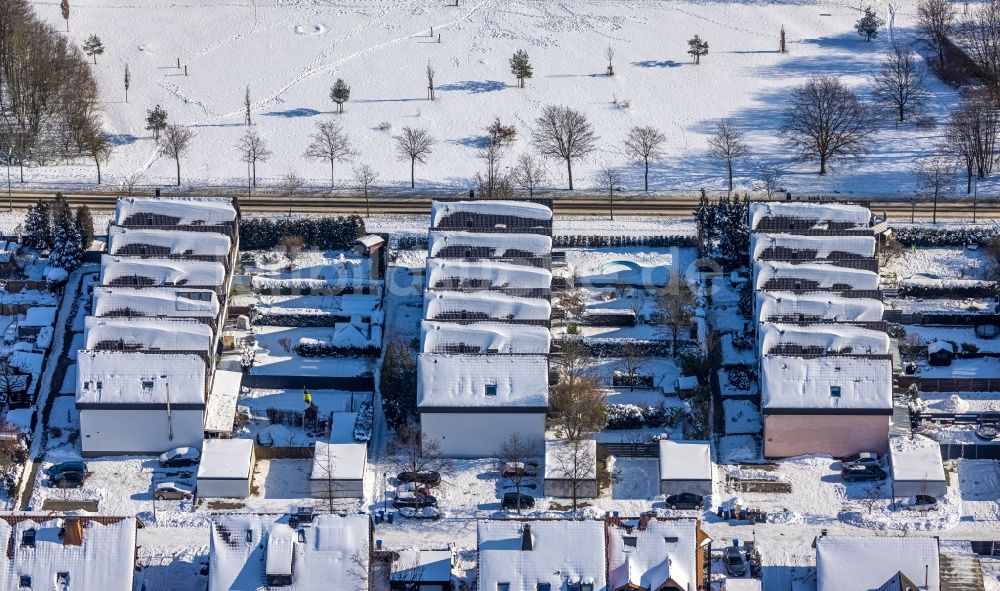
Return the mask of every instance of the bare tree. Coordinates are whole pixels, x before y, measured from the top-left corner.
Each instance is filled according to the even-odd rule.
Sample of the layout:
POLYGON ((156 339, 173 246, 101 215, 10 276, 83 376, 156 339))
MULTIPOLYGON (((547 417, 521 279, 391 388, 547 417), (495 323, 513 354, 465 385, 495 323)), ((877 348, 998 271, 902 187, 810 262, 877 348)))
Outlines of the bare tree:
POLYGON ((351 141, 342 128, 339 122, 334 120, 330 120, 317 123, 315 132, 310 136, 312 140, 304 153, 304 157, 314 160, 324 160, 330 162, 331 186, 334 187, 334 168, 336 163, 349 160, 353 153, 351 141))
POLYGON ((979 180, 991 174, 997 155, 997 142, 1000 135, 1000 106, 990 93, 976 93, 963 100, 958 109, 952 113, 946 132, 949 148, 965 164, 967 173, 967 193, 972 191, 972 176, 973 168, 979 180))
POLYGON ((933 198, 933 222, 936 223, 937 206, 939 197, 954 191, 955 187, 955 180, 956 166, 953 159, 943 155, 937 155, 920 160, 913 171, 917 179, 918 192, 933 198))
POLYGON ((940 68, 945 65, 945 49, 953 32, 955 25, 956 12, 952 0, 919 0, 917 7, 917 30, 921 39, 936 54, 940 68))
POLYGON ((828 161, 843 158, 857 158, 866 151, 875 132, 875 127, 870 108, 862 102, 856 93, 842 84, 838 79, 830 77, 811 78, 803 85, 794 89, 791 94, 791 104, 786 111, 781 133, 799 153, 799 159, 807 161, 820 161, 819 175, 826 174, 828 161))
POLYGON ((143 176, 141 172, 132 172, 122 176, 120 183, 120 190, 128 196, 132 196, 135 188, 143 176))
POLYGON ((649 358, 638 343, 630 340, 622 343, 619 354, 620 356, 619 365, 621 373, 625 376, 630 391, 633 391, 636 385, 638 385, 642 376, 641 372, 647 365, 649 358))
POLYGON ((318 474, 322 481, 321 498, 323 507, 328 513, 333 513, 337 510, 340 496, 339 495, 342 486, 336 479, 335 464, 332 451, 327 447, 317 447, 316 453, 319 455, 314 462, 314 466, 319 469, 320 474, 318 474))
POLYGON ((533 140, 539 152, 544 156, 561 159, 566 163, 570 190, 573 190, 572 167, 572 159, 586 157, 595 149, 598 137, 584 114, 564 106, 546 105, 536 121, 536 126, 532 134, 533 140))
POLYGON ((424 438, 420 429, 415 423, 408 423, 398 428, 395 439, 390 444, 389 451, 391 455, 390 462, 393 467, 399 471, 415 473, 436 471, 444 477, 452 472, 452 463, 450 459, 441 457, 440 441, 428 438, 424 438))
POLYGON ((252 187, 256 187, 256 162, 266 162, 273 154, 268 148, 266 143, 254 130, 248 130, 240 139, 234 147, 240 154, 241 161, 247 164, 251 172, 252 187))
POLYGON ((973 14, 963 26, 961 32, 963 47, 977 67, 984 81, 991 86, 996 87, 1000 82, 1000 0, 990 0, 976 9, 973 14))
POLYGON ((353 579, 357 584, 359 589, 363 589, 369 591, 372 589, 371 573, 372 555, 370 545, 366 543, 354 551, 349 558, 346 570, 349 577, 353 579))
POLYGON ((514 186, 528 193, 529 198, 533 197, 533 193, 545 182, 547 173, 543 163, 529 152, 524 152, 518 156, 511 169, 510 178, 514 186))
POLYGON ((617 168, 609 163, 605 163, 599 169, 595 176, 596 186, 601 189, 607 190, 609 198, 609 211, 610 219, 614 221, 614 191, 620 188, 621 176, 617 168))
POLYGON ((723 162, 727 166, 728 180, 728 191, 733 191, 733 163, 749 154, 749 148, 744 141, 744 134, 728 118, 716 122, 716 134, 708 139, 709 151, 710 156, 723 162))
POLYGON ((870 515, 873 511, 875 506, 882 497, 881 488, 879 485, 873 485, 864 489, 862 499, 861 497, 861 502, 866 508, 870 515))
POLYGON ((688 286, 679 275, 673 274, 666 286, 657 292, 658 305, 662 322, 670 333, 673 352, 676 356, 678 349, 678 337, 681 329, 690 325, 696 299, 688 286))
POLYGON ((615 55, 615 51, 612 46, 608 46, 604 52, 604 56, 608 63, 607 69, 606 71, 608 76, 614 76, 613 59, 615 55))
POLYGON ((289 203, 289 218, 292 214, 293 204, 295 195, 301 190, 304 185, 303 179, 296 174, 293 170, 289 170, 279 181, 279 188, 280 192, 288 197, 289 203))
POLYGON ((435 72, 429 61, 426 67, 426 72, 428 87, 428 99, 433 102, 435 97, 434 92, 434 78, 435 72))
POLYGON ((922 106, 929 96, 925 86, 926 77, 924 68, 919 65, 916 54, 911 46, 895 41, 890 44, 885 56, 873 72, 871 79, 873 93, 877 101, 895 112, 899 122, 903 122, 907 114, 916 111, 922 106))
POLYGON ((357 190, 361 191, 366 203, 366 217, 370 217, 370 197, 376 196, 378 188, 377 184, 379 180, 379 176, 371 166, 367 164, 356 165, 353 170, 355 183, 357 190))
POLYGON ((570 490, 573 511, 578 510, 578 501, 585 483, 596 480, 596 450, 592 440, 582 439, 566 440, 554 444, 556 448, 553 454, 554 466, 552 473, 553 478, 569 480, 570 490))
POLYGON ((95 115, 89 117, 82 131, 80 141, 82 149, 93 158, 97 171, 97 184, 100 185, 102 181, 101 176, 101 161, 108 161, 113 150, 113 145, 109 135, 103 129, 98 117, 95 115))
POLYGON ((759 191, 763 191, 769 200, 772 198, 773 194, 779 187, 783 176, 783 172, 780 168, 766 164, 761 164, 757 166, 757 179, 753 183, 753 188, 759 191))
POLYGON ((509 477, 518 495, 516 507, 518 513, 521 512, 520 496, 525 481, 529 478, 527 469, 541 453, 539 447, 532 441, 515 432, 505 441, 501 445, 497 452, 497 471, 503 474, 508 467, 515 468, 509 477))
POLYGON ((27 377, 20 373, 13 361, 13 352, 9 352, 0 354, 0 393, 2 393, 5 400, 9 400, 16 395, 23 393, 27 387, 27 377))
POLYGON ((291 266, 301 253, 304 248, 305 244, 303 237, 298 235, 286 235, 281 240, 282 245, 286 259, 289 261, 289 266, 291 266))
POLYGON ((175 160, 177 175, 177 186, 181 186, 180 159, 188 152, 192 140, 195 134, 189 128, 179 125, 174 124, 172 125, 167 125, 159 141, 159 150, 161 154, 170 156, 175 160))
POLYGON ((596 379, 591 376, 572 377, 571 375, 564 375, 557 384, 550 389, 549 410, 549 423, 559 436, 575 442, 605 428, 607 421, 607 408, 604 390, 596 379))
POLYGON ((664 133, 652 126, 633 126, 624 140, 625 153, 632 159, 644 165, 644 191, 649 191, 649 166, 651 161, 660 158, 663 153, 663 144, 667 141, 664 133))
POLYGON ((245 90, 244 105, 245 125, 249 126, 252 124, 251 117, 251 105, 250 92, 249 85, 247 85, 245 90))
POLYGON ((486 165, 485 173, 476 173, 476 179, 479 191, 485 198, 494 199, 510 198, 512 189, 509 177, 501 170, 500 161, 503 155, 503 149, 500 143, 496 141, 490 141, 478 151, 478 156, 486 165))
POLYGON ((427 158, 432 152, 432 147, 434 143, 434 139, 426 129, 418 128, 404 127, 399 135, 393 136, 396 142, 396 150, 398 159, 403 161, 409 160, 411 164, 411 188, 415 188, 415 163, 425 163, 427 158))

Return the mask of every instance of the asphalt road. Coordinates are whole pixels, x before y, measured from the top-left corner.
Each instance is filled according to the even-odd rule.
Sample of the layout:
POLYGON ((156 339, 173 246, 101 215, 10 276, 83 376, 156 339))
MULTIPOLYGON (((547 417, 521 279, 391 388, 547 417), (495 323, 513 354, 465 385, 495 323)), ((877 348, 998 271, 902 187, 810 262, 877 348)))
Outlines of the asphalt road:
MULTIPOLYGON (((431 196, 383 195, 371 199, 367 205, 362 197, 339 195, 323 196, 239 195, 242 209, 248 213, 281 213, 291 211, 295 213, 367 214, 429 214, 431 196)), ((698 199, 696 195, 683 196, 616 196, 614 200, 614 216, 646 216, 687 217, 691 215, 698 199)), ((556 194, 552 196, 554 213, 558 216, 591 216, 608 218, 611 214, 611 205, 607 197, 583 194, 571 195, 556 194)), ((912 217, 917 220, 931 220, 935 214, 933 204, 928 200, 917 201, 915 211, 911 201, 871 199, 869 203, 874 214, 887 214, 890 220, 908 220, 912 217)), ((969 200, 941 200, 937 207, 937 220, 972 220, 974 203, 969 200)), ((72 205, 86 204, 93 209, 114 209, 117 193, 82 193, 64 193, 72 205)), ((53 192, 13 192, 8 203, 0 191, 0 209, 6 205, 16 208, 29 207, 39 198, 50 198, 53 192)), ((1000 219, 1000 201, 984 200, 975 204, 976 220, 1000 219)))

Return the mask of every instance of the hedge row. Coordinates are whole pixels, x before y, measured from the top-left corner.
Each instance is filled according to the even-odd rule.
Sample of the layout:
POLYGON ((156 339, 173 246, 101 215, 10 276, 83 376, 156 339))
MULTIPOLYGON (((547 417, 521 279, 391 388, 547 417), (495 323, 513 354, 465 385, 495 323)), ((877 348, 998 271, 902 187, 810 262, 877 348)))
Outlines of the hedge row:
POLYGON ((339 346, 323 342, 317 342, 313 343, 300 343, 294 347, 294 351, 299 355, 303 357, 312 358, 332 357, 336 358, 366 356, 378 356, 380 351, 379 347, 375 346, 359 347, 349 347, 339 346))
MULTIPOLYGON (((671 350, 670 341, 622 340, 597 340, 584 339, 580 340, 588 354, 597 357, 627 357, 631 356, 646 357, 665 357, 670 355, 671 350)), ((553 348, 553 352, 558 352, 560 343, 556 341, 553 348)))
POLYGON ((336 323, 351 322, 351 315, 325 313, 315 314, 287 313, 276 313, 262 312, 256 306, 252 306, 250 312, 251 320, 254 325, 263 326, 306 327, 334 327, 336 323))
POLYGON ((610 236, 596 235, 558 235, 553 237, 553 246, 562 248, 571 247, 614 247, 637 246, 662 247, 697 247, 697 240, 695 236, 676 235, 641 236, 627 235, 614 235, 610 236))
POLYGON ((355 240, 365 234, 364 220, 359 216, 334 216, 311 218, 266 217, 254 218, 241 218, 239 226, 241 250, 265 250, 277 247, 285 236, 294 235, 303 237, 306 247, 328 250, 342 250, 350 248, 355 240))
POLYGON ((677 425, 686 415, 685 411, 677 407, 666 407, 662 404, 658 405, 641 406, 632 404, 608 404, 607 409, 607 430, 622 430, 648 428, 671 428, 677 425))
POLYGON ((982 244, 990 243, 1000 235, 1000 229, 993 227, 968 227, 949 229, 904 226, 892 228, 895 236, 904 246, 963 246, 971 243, 982 244))

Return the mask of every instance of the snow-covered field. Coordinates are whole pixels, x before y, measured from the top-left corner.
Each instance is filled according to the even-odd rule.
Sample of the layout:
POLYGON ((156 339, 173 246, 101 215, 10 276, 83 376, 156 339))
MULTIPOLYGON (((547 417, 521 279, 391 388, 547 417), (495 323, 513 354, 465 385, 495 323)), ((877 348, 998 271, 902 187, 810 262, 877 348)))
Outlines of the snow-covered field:
MULTIPOLYGON (((868 44, 852 29, 859 16, 859 4, 842 0, 818 2, 681 2, 653 0, 563 2, 463 0, 458 8, 438 0, 324 2, 311 0, 165 4, 151 0, 81 0, 74 2, 67 35, 76 45, 96 33, 107 47, 95 65, 108 128, 117 147, 105 171, 105 182, 115 186, 125 174, 142 174, 141 184, 173 184, 173 163, 159 156, 144 122, 146 110, 160 103, 172 122, 191 126, 196 134, 191 152, 182 162, 183 182, 198 185, 245 184, 246 168, 232 147, 244 131, 243 94, 249 84, 254 125, 275 155, 256 168, 265 188, 292 169, 318 188, 329 186, 329 165, 301 157, 316 123, 331 119, 341 120, 357 151, 354 162, 371 164, 388 186, 408 186, 409 164, 392 158, 392 136, 405 126, 427 128, 437 141, 426 165, 417 165, 417 186, 450 191, 467 189, 480 164, 475 157, 487 124, 497 117, 518 127, 513 153, 528 149, 532 124, 544 104, 563 103, 588 113, 601 140, 599 150, 574 169, 577 188, 591 188, 593 173, 605 162, 623 169, 627 189, 641 189, 640 167, 628 163, 620 148, 625 133, 632 125, 654 125, 668 134, 666 157, 651 168, 652 189, 723 189, 723 169, 706 157, 706 141, 717 119, 728 117, 747 133, 753 157, 736 168, 737 185, 748 188, 758 161, 787 168, 784 184, 796 191, 851 192, 911 195, 915 184, 909 171, 915 159, 935 150, 942 129, 884 123, 870 154, 855 167, 837 166, 828 177, 816 176, 813 164, 790 165, 787 147, 775 136, 789 90, 810 76, 831 75, 868 93, 867 77, 891 35, 888 29, 868 44), (519 90, 507 62, 516 49, 528 51, 535 75, 519 90), (327 95, 337 77, 351 85, 351 99, 340 116, 327 95), (711 45, 700 65, 691 64, 685 41, 697 33, 711 45), (436 101, 427 101, 425 68, 429 62, 435 70, 436 101), (615 77, 606 77, 603 50, 615 47, 615 77), (779 31, 783 25, 788 35, 788 54, 777 53, 779 31), (127 104, 124 100, 122 79, 126 63, 132 76, 127 104)), ((27 169, 28 185, 90 186, 96 178, 91 162, 27 169)), ((895 15, 889 18, 889 2, 879 0, 872 5, 893 27, 896 37, 911 33, 915 2, 893 3, 895 15)), ((929 115, 942 121, 957 98, 956 92, 931 77, 929 115)), ((35 9, 59 31, 65 28, 57 3, 35 1, 35 9)), ((550 162, 554 186, 565 187, 565 168, 550 162)), ((334 173, 338 186, 350 177, 350 164, 338 164, 334 173)))

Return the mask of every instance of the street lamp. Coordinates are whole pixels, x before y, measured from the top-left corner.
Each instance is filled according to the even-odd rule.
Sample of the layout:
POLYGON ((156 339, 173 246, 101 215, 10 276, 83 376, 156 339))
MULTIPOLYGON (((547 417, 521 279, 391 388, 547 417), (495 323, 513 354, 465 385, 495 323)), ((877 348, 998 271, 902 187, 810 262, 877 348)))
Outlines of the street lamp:
POLYGON ((383 517, 387 512, 387 472, 383 472, 383 517))

